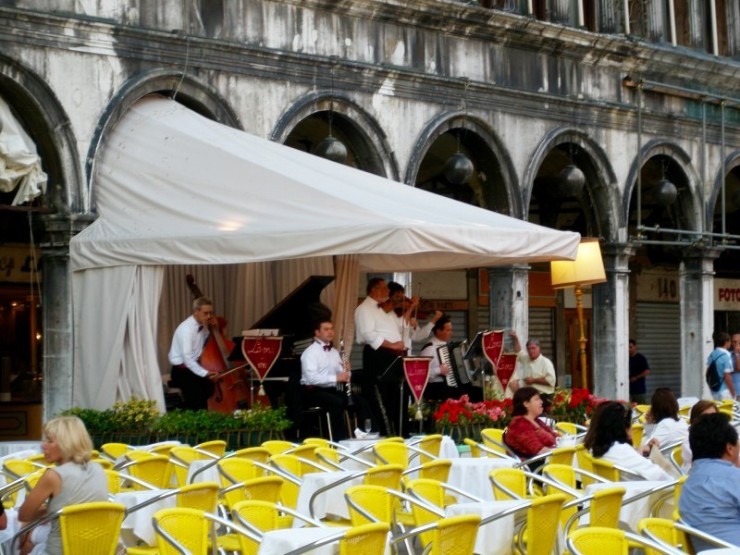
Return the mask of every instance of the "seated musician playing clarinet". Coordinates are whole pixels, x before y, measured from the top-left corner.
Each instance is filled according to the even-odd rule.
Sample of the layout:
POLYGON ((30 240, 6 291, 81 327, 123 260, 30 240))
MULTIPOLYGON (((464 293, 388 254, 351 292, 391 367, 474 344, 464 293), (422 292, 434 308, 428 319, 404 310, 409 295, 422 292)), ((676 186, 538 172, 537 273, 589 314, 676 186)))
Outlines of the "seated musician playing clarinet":
POLYGON ((453 331, 452 323, 447 316, 442 316, 435 323, 432 329, 432 340, 423 347, 419 356, 428 356, 432 357, 429 369, 429 380, 423 396, 425 400, 436 400, 441 401, 451 398, 458 398, 462 393, 459 387, 452 387, 447 383, 446 376, 452 371, 440 360, 438 349, 439 347, 448 343, 451 339, 453 331))

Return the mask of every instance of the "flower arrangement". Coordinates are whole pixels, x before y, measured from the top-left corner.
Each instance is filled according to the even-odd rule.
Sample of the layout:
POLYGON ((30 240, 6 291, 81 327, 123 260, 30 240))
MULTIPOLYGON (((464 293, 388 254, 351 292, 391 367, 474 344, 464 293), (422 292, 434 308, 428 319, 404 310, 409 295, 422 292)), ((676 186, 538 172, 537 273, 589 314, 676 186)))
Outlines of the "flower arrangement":
POLYGON ((436 431, 444 431, 454 428, 468 428, 470 435, 476 436, 480 429, 493 427, 498 428, 504 428, 510 422, 512 404, 510 399, 492 399, 479 402, 471 402, 467 394, 457 399, 448 399, 440 404, 433 415, 436 431))
POLYGON ((579 388, 568 389, 556 388, 555 393, 552 399, 552 404, 549 411, 549 415, 557 421, 565 421, 583 425, 589 420, 595 407, 606 399, 600 398, 590 393, 587 389, 579 388))

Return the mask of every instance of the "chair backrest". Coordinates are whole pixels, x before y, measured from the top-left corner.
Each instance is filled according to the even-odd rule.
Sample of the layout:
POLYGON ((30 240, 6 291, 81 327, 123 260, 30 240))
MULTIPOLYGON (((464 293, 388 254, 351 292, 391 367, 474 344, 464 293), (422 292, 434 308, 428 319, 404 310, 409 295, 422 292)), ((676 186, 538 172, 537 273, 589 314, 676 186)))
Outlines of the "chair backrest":
POLYGON ((560 432, 565 434, 575 436, 580 433, 578 428, 575 423, 567 422, 556 422, 555 429, 560 432))
MULTIPOLYGON (((661 518, 644 518, 639 521, 637 531, 643 535, 646 530, 651 533, 653 537, 672 546, 680 549, 688 553, 693 553, 693 549, 686 538, 686 534, 676 528, 672 520, 661 518)), ((644 550, 646 555, 655 555, 656 551, 648 548, 644 550)))
POLYGON ((339 555, 354 555, 358 554, 367 555, 385 555, 387 540, 390 529, 390 525, 386 523, 372 523, 367 525, 357 526, 349 529, 339 543, 339 555))
POLYGON ((320 460, 316 454, 317 446, 312 444, 304 444, 293 448, 285 454, 289 454, 312 461, 318 464, 323 465, 323 461, 320 460))
MULTIPOLYGON (((439 457, 443 436, 440 434, 430 434, 421 439, 416 445, 418 448, 434 457, 439 457)), ((420 454, 420 461, 422 463, 435 460, 424 454, 420 454)))
POLYGON ((222 459, 217 463, 217 467, 222 487, 228 487, 229 485, 264 476, 265 471, 248 459, 231 457, 222 459))
MULTIPOLYGON (((594 473, 594 470, 592 462, 593 458, 590 453, 583 444, 576 445, 576 458, 579 468, 588 472, 594 473)), ((581 481, 582 485, 585 487, 594 483, 593 479, 587 476, 582 476, 581 481)))
POLYGON ((189 466, 192 462, 206 458, 206 456, 198 452, 195 448, 188 446, 176 446, 171 448, 168 455, 173 462, 172 468, 177 485, 182 486, 186 484, 189 470, 189 466))
POLYGON ((227 508, 233 508, 238 502, 249 500, 256 500, 277 503, 280 499, 284 480, 277 476, 265 476, 244 481, 237 485, 240 487, 229 486, 227 491, 222 491, 223 501, 227 508))
POLYGON ((315 445, 317 447, 332 448, 330 441, 324 438, 318 437, 310 437, 304 439, 302 443, 307 444, 315 445))
POLYGON ((481 431, 481 440, 484 446, 489 448, 494 451, 498 452, 505 455, 509 454, 504 442, 504 434, 505 430, 494 428, 487 428, 482 430, 481 431))
MULTIPOLYGON (((407 483, 407 493, 443 510, 445 505, 445 490, 443 486, 439 481, 419 478, 411 480, 407 483)), ((424 508, 421 504, 412 503, 411 507, 414 526, 418 527, 439 520, 439 516, 433 512, 424 508)), ((429 544, 433 539, 434 531, 419 534, 420 540, 423 546, 429 544)))
POLYGON ((329 447, 323 447, 317 445, 315 452, 317 458, 322 465, 330 467, 332 466, 332 463, 336 465, 340 465, 340 455, 339 451, 333 448, 329 447))
POLYGON ((262 443, 261 446, 269 451, 273 455, 282 453, 296 447, 296 445, 288 441, 280 440, 269 440, 262 443))
POLYGON ((401 484, 403 469, 400 465, 394 464, 378 465, 367 470, 364 478, 363 483, 367 485, 374 485, 396 490, 401 490, 401 484))
POLYGON ((251 460, 265 464, 267 464, 272 453, 267 449, 263 447, 248 447, 236 451, 231 457, 237 458, 242 458, 251 460))
POLYGON ((644 425, 639 422, 634 422, 631 426, 632 444, 639 447, 642 443, 643 438, 644 434, 644 425))
POLYGON ((121 492, 121 476, 119 472, 115 470, 111 469, 103 469, 106 475, 108 480, 108 490, 109 494, 115 494, 121 492))
POLYGON ((682 468, 683 466, 683 458, 682 445, 676 445, 670 452, 670 458, 675 468, 683 474, 684 472, 682 468))
POLYGON ((357 526, 373 522, 373 520, 368 519, 358 508, 367 512, 378 521, 389 524, 393 523, 394 498, 387 489, 379 486, 366 485, 350 486, 345 492, 345 497, 348 505, 350 520, 353 526, 357 526))
POLYGON ((63 508, 59 519, 60 535, 64 554, 107 555, 112 555, 116 553, 121 525, 125 512, 125 506, 117 503, 101 502, 93 502, 67 506, 63 508))
POLYGON ((523 470, 516 468, 496 468, 490 471, 489 476, 492 485, 494 498, 500 501, 522 499, 527 497, 527 478, 523 470), (509 492, 514 493, 513 497, 509 492))
POLYGON ((292 454, 282 453, 283 454, 272 455, 269 460, 272 465, 279 469, 289 473, 299 478, 306 474, 320 471, 323 467, 304 462, 304 460, 308 460, 292 454))
POLYGON ((194 447, 201 450, 209 452, 219 458, 224 456, 227 446, 227 442, 223 440, 211 440, 199 444, 194 447))
POLYGON ((405 469, 408 467, 409 452, 407 447, 403 442, 382 440, 376 443, 373 447, 373 453, 377 464, 395 464, 400 466, 405 469))
POLYGON ((575 446, 567 446, 565 447, 557 447, 550 452, 548 459, 548 463, 553 464, 572 465, 576 450, 575 446))
POLYGON ((618 527, 623 498, 626 490, 621 487, 613 487, 601 489, 596 491, 590 504, 589 513, 589 525, 601 527, 614 528, 618 527))
POLYGON ((177 507, 185 507, 199 510, 210 513, 215 513, 217 507, 219 490, 219 485, 214 482, 199 482, 201 483, 188 484, 179 488, 176 497, 177 507))
POLYGON ((677 521, 680 517, 679 504, 682 491, 684 485, 689 476, 685 475, 680 477, 675 485, 673 498, 674 504, 674 509, 672 517, 677 521))
POLYGON ((576 555, 628 555, 629 544, 623 531, 613 528, 585 527, 574 530, 568 535, 567 542, 567 546, 570 551, 576 555))
POLYGON ((162 532, 169 534, 172 538, 184 547, 191 555, 206 555, 208 547, 208 535, 210 524, 205 518, 203 511, 187 508, 178 508, 161 509, 154 515, 153 520, 159 555, 181 555, 179 551, 163 537, 162 532))
MULTIPOLYGON (((171 464, 167 456, 150 454, 150 456, 139 459, 133 459, 130 465, 126 466, 129 473, 133 476, 150 484, 156 488, 165 489, 169 487, 170 483, 172 468, 171 464)), ((146 488, 134 482, 133 489, 146 489, 146 488)), ((131 455, 132 453, 127 454, 127 456, 131 455)))
POLYGON ((38 466, 32 462, 25 459, 6 459, 3 463, 3 473, 10 477, 12 481, 27 475, 39 470, 38 466))
POLYGON ((450 460, 444 459, 438 459, 422 463, 419 469, 418 474, 419 478, 436 480, 442 482, 447 482, 452 464, 450 460))
POLYGON ((591 463, 595 474, 607 480, 617 482, 615 481, 620 481, 620 473, 613 463, 602 458, 593 457, 593 456, 589 454, 586 456, 591 457, 591 463))
POLYGON ((527 512, 527 520, 525 537, 526 548, 525 552, 529 555, 550 555, 556 543, 560 522, 560 515, 566 496, 561 493, 534 498, 527 512))
POLYGON ((488 456, 482 452, 477 442, 472 439, 468 438, 464 438, 463 442, 470 448, 470 454, 472 458, 478 458, 482 456, 488 456))
POLYGON ((122 443, 110 442, 112 443, 106 443, 101 446, 101 453, 109 458, 114 461, 126 454, 126 453, 132 449, 129 445, 122 443))
POLYGON ((145 450, 131 449, 123 455, 129 461, 135 461, 147 459, 158 455, 151 451, 145 450))
POLYGON ((474 552, 475 542, 481 518, 477 515, 460 515, 439 520, 434 535, 432 542, 431 555, 472 555, 474 552))

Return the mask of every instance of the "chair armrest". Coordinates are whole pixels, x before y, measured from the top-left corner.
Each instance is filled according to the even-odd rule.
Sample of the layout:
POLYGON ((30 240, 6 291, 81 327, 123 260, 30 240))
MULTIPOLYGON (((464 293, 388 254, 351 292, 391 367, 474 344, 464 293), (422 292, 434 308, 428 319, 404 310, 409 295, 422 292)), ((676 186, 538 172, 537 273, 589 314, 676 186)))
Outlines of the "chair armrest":
POLYGON ((313 492, 309 500, 309 513, 311 518, 315 518, 314 511, 314 500, 320 495, 338 486, 347 482, 363 476, 367 474, 367 472, 356 472, 319 488, 313 492))

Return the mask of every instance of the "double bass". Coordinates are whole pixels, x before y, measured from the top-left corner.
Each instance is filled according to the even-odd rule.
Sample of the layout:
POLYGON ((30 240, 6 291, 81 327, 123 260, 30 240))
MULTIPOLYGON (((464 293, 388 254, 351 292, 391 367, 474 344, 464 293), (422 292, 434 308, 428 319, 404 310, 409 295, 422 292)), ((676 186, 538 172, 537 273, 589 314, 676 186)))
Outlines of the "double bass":
MULTIPOLYGON (((214 392, 208 400, 208 409, 231 414, 234 410, 248 407, 248 387, 246 381, 244 366, 231 367, 228 357, 234 348, 234 343, 225 336, 226 320, 221 317, 216 317, 217 324, 208 325, 210 333, 199 360, 200 365, 211 373, 215 373, 221 376, 214 384, 214 392)), ((204 296, 197 285, 193 276, 189 273, 186 277, 186 281, 194 299, 204 296)))

